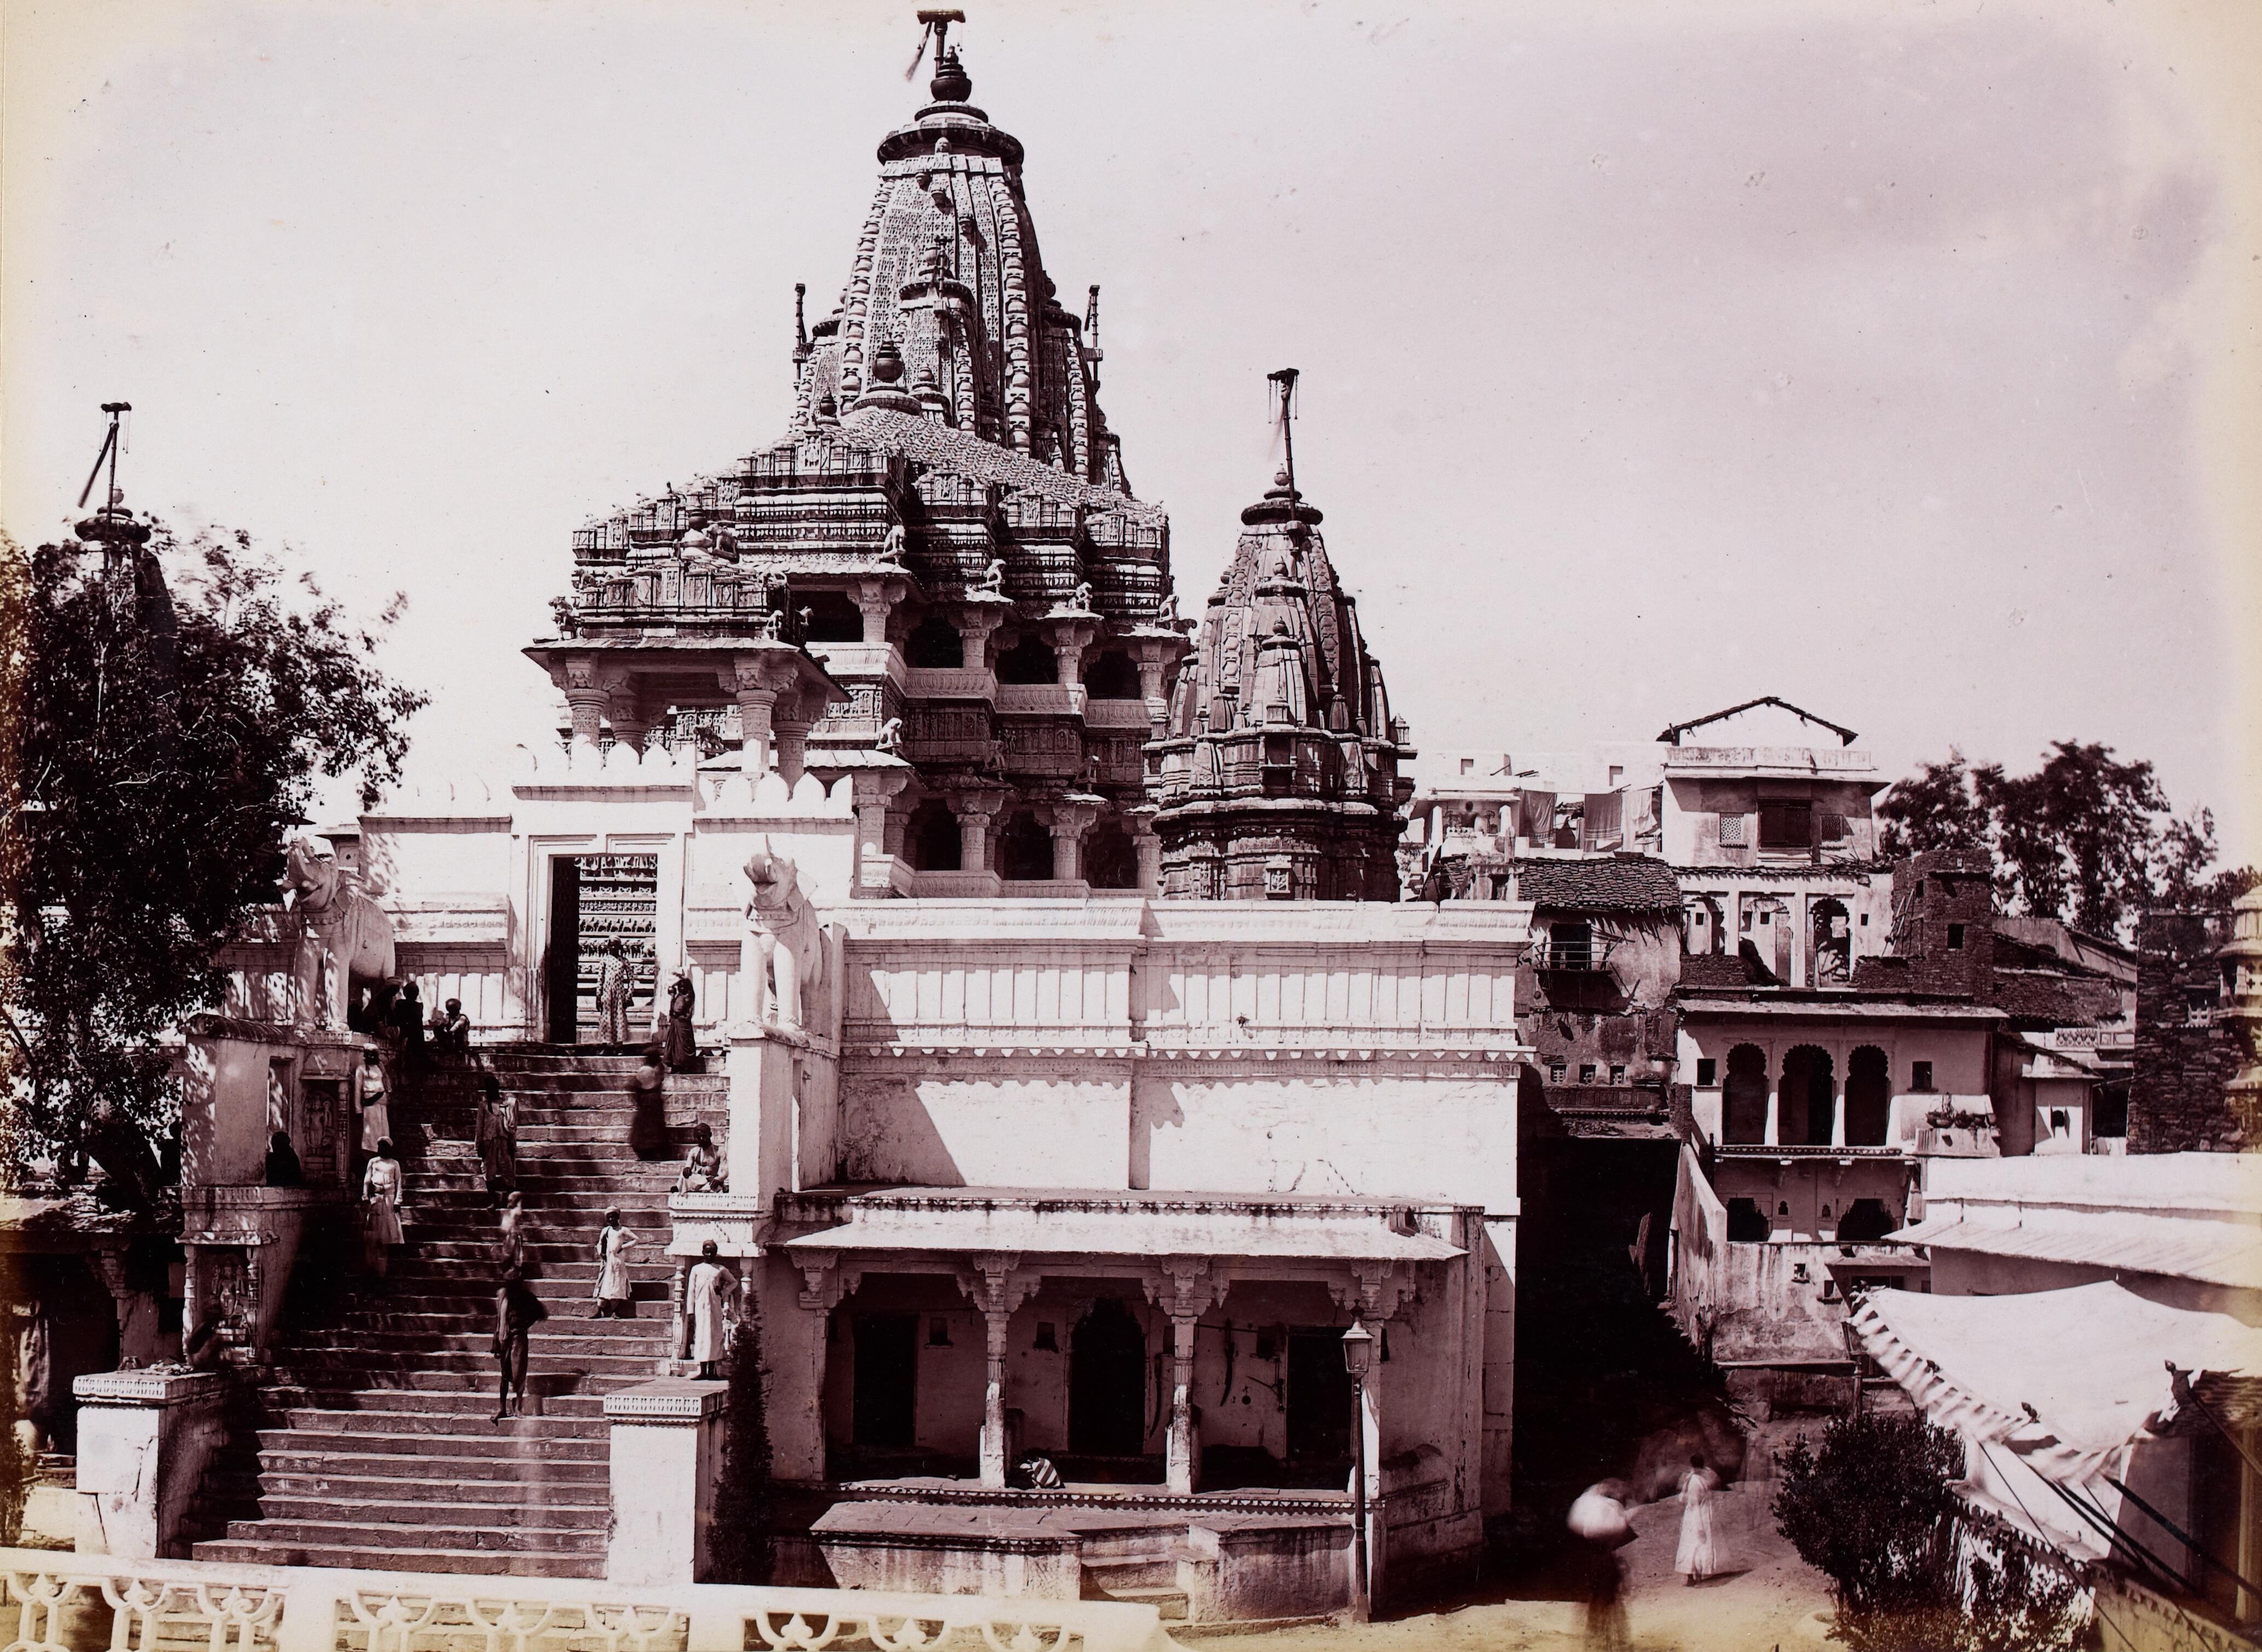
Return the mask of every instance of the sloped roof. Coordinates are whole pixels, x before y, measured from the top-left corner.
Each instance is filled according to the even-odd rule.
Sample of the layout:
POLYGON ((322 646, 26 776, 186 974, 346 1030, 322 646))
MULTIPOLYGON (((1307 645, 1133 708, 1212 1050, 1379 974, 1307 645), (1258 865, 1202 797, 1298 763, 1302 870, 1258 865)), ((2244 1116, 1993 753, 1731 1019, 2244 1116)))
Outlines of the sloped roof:
POLYGON ((869 407, 848 411, 839 420, 841 434, 857 443, 983 484, 992 483, 1071 506, 1081 506, 1096 512, 1119 513, 1144 525, 1156 525, 1167 520, 1161 507, 1083 481, 1068 473, 963 430, 939 424, 921 416, 885 408, 869 407))
POLYGON ((1680 887, 1670 866, 1644 856, 1611 856, 1584 858, 1524 858, 1511 863, 1516 899, 1531 902, 1538 909, 1606 913, 1679 913, 1682 903, 1680 887))
POLYGON ((1754 969, 1752 964, 1740 955, 1725 953, 1685 955, 1681 961, 1680 988, 1683 990, 1711 988, 1740 988, 1769 984, 1773 978, 1754 969))

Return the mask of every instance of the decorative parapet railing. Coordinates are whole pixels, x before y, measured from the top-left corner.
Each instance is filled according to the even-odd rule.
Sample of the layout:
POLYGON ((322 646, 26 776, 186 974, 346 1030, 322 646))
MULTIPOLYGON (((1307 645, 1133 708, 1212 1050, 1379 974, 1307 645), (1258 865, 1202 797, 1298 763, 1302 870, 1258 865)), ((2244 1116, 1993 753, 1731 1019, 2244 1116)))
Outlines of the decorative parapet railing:
POLYGON ((94 1652, 94 1648, 202 1645, 230 1652, 687 1652, 753 1646, 788 1652, 864 1646, 892 1652, 947 1648, 986 1648, 988 1652, 1170 1652, 1156 1607, 1129 1603, 716 1585, 635 1590, 599 1581, 226 1565, 195 1562, 122 1562, 101 1555, 0 1548, 0 1627, 10 1652, 94 1652))
POLYGON ((1797 747, 1771 747, 1691 746, 1669 749, 1664 755, 1664 765, 1668 772, 1739 771, 1754 769, 1784 769, 1850 775, 1875 773, 1875 764, 1869 753, 1862 750, 1797 747))

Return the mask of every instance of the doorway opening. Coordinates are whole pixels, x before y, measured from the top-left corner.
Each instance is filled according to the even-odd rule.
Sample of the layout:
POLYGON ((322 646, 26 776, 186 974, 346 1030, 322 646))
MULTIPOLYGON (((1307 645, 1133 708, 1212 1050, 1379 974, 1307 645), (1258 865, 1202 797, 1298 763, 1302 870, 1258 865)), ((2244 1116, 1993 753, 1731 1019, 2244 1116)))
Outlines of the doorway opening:
POLYGON ((911 1314, 859 1313, 854 1319, 853 1439, 859 1450, 911 1450, 916 1443, 916 1385, 918 1316, 911 1314))
POLYGON ((1070 1452, 1081 1457, 1130 1458, 1142 1456, 1146 1433, 1146 1344, 1142 1327, 1121 1301, 1104 1297, 1096 1303, 1073 1331, 1070 1359, 1069 1442, 1070 1452))
POLYGON ((1344 1358, 1342 1329, 1331 1327, 1292 1327, 1289 1332, 1284 1423, 1286 1445, 1292 1483, 1341 1485, 1351 1470, 1352 1385, 1344 1358))
POLYGON ((630 972, 629 1027, 647 1029, 652 1024, 655 982, 658 854, 602 853, 554 856, 551 862, 550 921, 544 971, 548 1040, 558 1044, 592 1043, 600 1031, 600 1009, 596 995, 600 956, 610 940, 621 940, 630 972))

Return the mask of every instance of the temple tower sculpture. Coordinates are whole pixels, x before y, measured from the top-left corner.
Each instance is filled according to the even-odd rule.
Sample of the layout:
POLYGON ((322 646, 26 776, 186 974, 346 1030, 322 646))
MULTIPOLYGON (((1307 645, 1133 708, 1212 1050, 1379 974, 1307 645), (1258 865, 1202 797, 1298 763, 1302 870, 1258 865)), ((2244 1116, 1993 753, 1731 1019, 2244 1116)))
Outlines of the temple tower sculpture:
POLYGON ((1414 755, 1407 723, 1391 715, 1380 666, 1365 646, 1353 598, 1343 590, 1317 528, 1322 516, 1294 488, 1292 461, 1264 498, 1241 514, 1244 528, 1223 580, 1209 600, 1194 652, 1179 676, 1165 735, 1149 748, 1149 781, 1165 894, 1201 899, 1397 900, 1401 881, 1394 853, 1414 782, 1400 770, 1414 755))
POLYGON ((1188 646, 1171 601, 1166 516, 1133 497, 1099 399, 1098 287, 1080 319, 1062 305, 1042 262, 1022 183, 1023 147, 969 102, 973 86, 955 47, 939 51, 929 104, 879 145, 880 176, 838 306, 812 326, 796 315, 793 427, 724 472, 674 487, 576 532, 572 594, 555 600, 559 634, 529 649, 570 701, 576 736, 616 744, 696 740, 713 761, 737 742, 794 779, 803 767, 828 785, 853 773, 857 807, 885 851, 863 860, 859 895, 1045 893, 1149 886, 1156 857, 1143 808, 1142 747, 1162 729, 1171 675, 1188 646))

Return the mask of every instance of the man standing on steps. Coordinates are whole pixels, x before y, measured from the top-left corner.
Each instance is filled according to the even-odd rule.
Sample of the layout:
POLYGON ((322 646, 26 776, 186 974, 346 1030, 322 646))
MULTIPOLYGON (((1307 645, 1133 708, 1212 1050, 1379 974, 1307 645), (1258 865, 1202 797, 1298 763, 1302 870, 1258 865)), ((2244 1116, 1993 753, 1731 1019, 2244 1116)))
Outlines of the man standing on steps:
POLYGON ((710 1239, 702 1243, 701 1259, 690 1270, 686 1287, 686 1304, 690 1332, 689 1358, 697 1363, 701 1379, 714 1379, 716 1362, 721 1358, 726 1340, 726 1316, 734 1315, 742 1282, 735 1271, 719 1263, 717 1242, 710 1239))
POLYGON ((599 1019, 597 1043, 600 1046, 618 1046, 629 1043, 628 1007, 633 976, 621 937, 615 936, 607 940, 598 959, 594 995, 599 1019))
POLYGON ((524 1283, 518 1268, 506 1268, 495 1298, 496 1323, 493 1347, 501 1368, 498 1392, 498 1407, 493 1420, 500 1424, 512 1410, 522 1416, 529 1361, 529 1344, 531 1327, 546 1318, 546 1310, 524 1283))
POLYGON ((624 1253, 637 1243, 634 1236, 621 1225, 621 1212, 616 1209, 608 1210, 595 1245, 599 1272, 594 1294, 596 1299, 595 1317, 633 1317, 632 1289, 624 1253))

